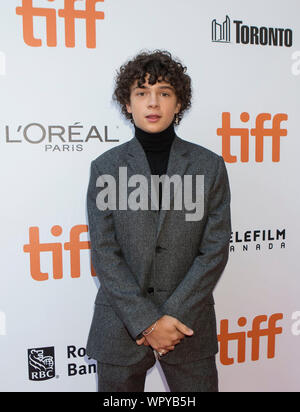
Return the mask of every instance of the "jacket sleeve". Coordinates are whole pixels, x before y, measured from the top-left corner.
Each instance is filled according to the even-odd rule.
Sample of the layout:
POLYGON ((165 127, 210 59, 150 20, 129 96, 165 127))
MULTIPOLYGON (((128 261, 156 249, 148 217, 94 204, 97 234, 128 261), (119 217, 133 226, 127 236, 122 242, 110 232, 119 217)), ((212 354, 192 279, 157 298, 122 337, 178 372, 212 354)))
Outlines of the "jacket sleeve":
POLYGON ((100 281, 103 290, 110 304, 127 329, 131 336, 135 339, 139 336, 142 331, 146 329, 158 319, 163 316, 158 307, 149 299, 144 296, 139 286, 137 281, 126 262, 123 256, 120 246, 116 240, 112 210, 108 209, 104 211, 98 209, 96 202, 96 198, 99 191, 96 186, 97 179, 100 174, 94 161, 92 161, 90 177, 87 194, 87 207, 89 228, 91 247, 91 258, 94 269, 100 281))
POLYGON ((222 157, 218 155, 218 167, 214 184, 208 196, 208 211, 206 223, 202 238, 199 245, 199 252, 185 276, 178 286, 171 295, 161 307, 161 310, 166 314, 175 317, 189 326, 191 311, 198 313, 206 302, 208 297, 211 295, 225 267, 228 260, 229 250, 229 245, 231 234, 231 224, 230 203, 231 197, 228 176, 224 161, 222 157))

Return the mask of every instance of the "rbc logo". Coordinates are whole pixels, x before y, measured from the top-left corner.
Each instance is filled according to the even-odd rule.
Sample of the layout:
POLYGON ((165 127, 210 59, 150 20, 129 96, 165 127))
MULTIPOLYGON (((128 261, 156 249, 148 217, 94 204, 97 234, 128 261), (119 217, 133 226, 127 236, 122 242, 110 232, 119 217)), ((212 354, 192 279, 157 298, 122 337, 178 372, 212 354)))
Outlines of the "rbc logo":
POLYGON ((29 376, 29 380, 36 381, 41 381, 48 380, 54 378, 55 374, 55 362, 54 347, 46 347, 44 348, 28 349, 28 358, 29 376))

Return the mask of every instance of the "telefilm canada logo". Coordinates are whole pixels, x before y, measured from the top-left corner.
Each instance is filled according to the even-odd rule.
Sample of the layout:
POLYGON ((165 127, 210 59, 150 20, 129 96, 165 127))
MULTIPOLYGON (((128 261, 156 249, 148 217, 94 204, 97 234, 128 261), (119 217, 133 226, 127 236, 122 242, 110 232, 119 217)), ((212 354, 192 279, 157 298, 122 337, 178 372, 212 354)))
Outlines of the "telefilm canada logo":
POLYGON ((212 42, 223 43, 231 43, 232 41, 238 44, 251 45, 272 46, 291 47, 293 44, 293 31, 289 28, 283 28, 260 26, 249 25, 240 20, 233 20, 234 25, 232 28, 230 16, 226 15, 224 22, 219 22, 215 19, 212 20, 212 42), (235 38, 231 40, 233 36, 235 38))
POLYGON ((28 349, 28 364, 29 380, 34 381, 43 381, 51 379, 55 377, 55 358, 54 347, 46 347, 40 348, 28 349))
POLYGON ((251 250, 252 251, 262 251, 260 250, 269 251, 279 249, 284 250, 287 246, 287 234, 285 228, 280 228, 258 229, 257 228, 244 231, 242 230, 231 232, 230 247, 229 251, 233 253, 237 251, 247 252, 251 250))

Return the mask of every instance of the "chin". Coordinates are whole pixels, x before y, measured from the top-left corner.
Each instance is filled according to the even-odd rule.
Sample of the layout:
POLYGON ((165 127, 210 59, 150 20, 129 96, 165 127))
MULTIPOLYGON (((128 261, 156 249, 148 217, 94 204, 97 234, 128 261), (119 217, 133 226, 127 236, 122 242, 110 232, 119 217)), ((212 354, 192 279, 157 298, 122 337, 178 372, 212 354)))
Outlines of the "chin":
POLYGON ((148 127, 147 130, 148 132, 153 133, 158 133, 162 131, 163 130, 165 129, 163 127, 159 127, 155 126, 157 127, 148 127))
POLYGON ((150 133, 158 133, 166 129, 169 126, 164 125, 154 124, 153 125, 149 125, 145 126, 145 128, 144 130, 150 133))
POLYGON ((161 127, 145 125, 139 125, 137 124, 136 126, 144 131, 148 133, 156 133, 164 129, 161 128, 161 127))

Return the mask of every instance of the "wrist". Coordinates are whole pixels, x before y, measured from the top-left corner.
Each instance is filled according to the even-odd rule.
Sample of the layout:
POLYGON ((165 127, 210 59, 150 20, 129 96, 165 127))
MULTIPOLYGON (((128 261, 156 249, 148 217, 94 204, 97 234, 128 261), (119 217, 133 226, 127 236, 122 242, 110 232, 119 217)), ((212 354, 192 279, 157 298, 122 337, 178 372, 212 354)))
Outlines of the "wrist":
POLYGON ((152 333, 155 329, 157 325, 157 320, 156 322, 144 331, 142 333, 143 336, 147 336, 152 333))

